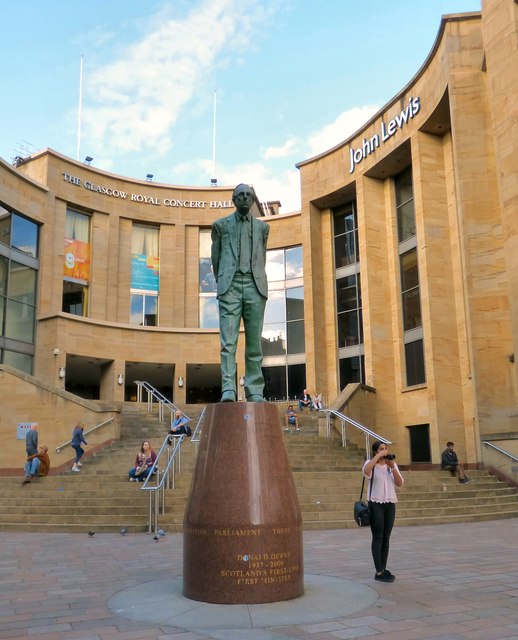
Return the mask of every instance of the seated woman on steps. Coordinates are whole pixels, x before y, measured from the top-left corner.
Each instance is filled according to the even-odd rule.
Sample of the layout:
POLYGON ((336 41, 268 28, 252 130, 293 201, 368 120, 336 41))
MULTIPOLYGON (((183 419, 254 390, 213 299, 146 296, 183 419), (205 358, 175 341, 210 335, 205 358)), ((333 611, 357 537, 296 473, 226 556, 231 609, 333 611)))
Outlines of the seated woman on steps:
POLYGON ((149 441, 143 441, 140 450, 137 454, 135 461, 135 466, 130 469, 128 474, 131 482, 143 482, 150 474, 154 463, 156 459, 156 454, 152 449, 149 441))

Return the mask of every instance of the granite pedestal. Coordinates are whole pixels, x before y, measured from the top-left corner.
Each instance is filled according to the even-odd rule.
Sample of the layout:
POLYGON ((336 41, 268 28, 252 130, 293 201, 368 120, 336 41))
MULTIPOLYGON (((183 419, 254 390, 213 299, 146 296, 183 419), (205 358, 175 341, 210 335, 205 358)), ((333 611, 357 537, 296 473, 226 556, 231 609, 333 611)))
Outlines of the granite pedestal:
POLYGON ((278 411, 275 405, 264 403, 221 403, 208 406, 202 432, 195 470, 184 519, 183 595, 197 601, 220 604, 253 604, 284 601, 301 596, 304 592, 302 536, 302 519, 292 475, 284 444, 278 411))

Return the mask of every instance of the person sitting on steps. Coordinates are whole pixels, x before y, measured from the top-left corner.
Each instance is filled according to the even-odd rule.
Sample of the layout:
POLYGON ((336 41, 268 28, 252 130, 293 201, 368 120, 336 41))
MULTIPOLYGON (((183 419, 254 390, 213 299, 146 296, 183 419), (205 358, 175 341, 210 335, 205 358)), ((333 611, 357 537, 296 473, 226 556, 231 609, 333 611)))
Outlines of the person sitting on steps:
POLYGON ((299 399, 299 407, 300 411, 303 411, 304 407, 309 407, 310 412, 313 408, 313 405, 310 394, 308 392, 305 388, 302 394, 299 399))
POLYGON ((457 455, 454 449, 454 443, 450 441, 447 444, 447 448, 442 452, 441 459, 441 465, 442 469, 450 471, 453 476, 458 472, 459 476, 459 482, 462 484, 466 484, 472 481, 465 473, 463 466, 459 463, 457 455))
POLYGON ((286 431, 290 430, 290 425, 291 427, 295 426, 296 431, 300 431, 297 412, 294 410, 293 405, 289 405, 285 414, 285 429, 286 431))
POLYGON ((135 466, 129 470, 128 474, 131 482, 143 482, 150 474, 155 461, 157 457, 155 452, 152 449, 149 441, 143 441, 140 450, 137 454, 135 461, 135 466))
POLYGON ((175 413, 175 418, 171 426, 171 429, 169 435, 169 442, 170 444, 174 442, 174 437, 176 436, 189 435, 188 431, 186 426, 189 420, 178 408, 175 413))
POLYGON ((41 445, 38 452, 28 457, 25 466, 25 479, 23 484, 29 484, 36 476, 43 477, 49 474, 50 463, 50 459, 48 455, 48 447, 41 445))

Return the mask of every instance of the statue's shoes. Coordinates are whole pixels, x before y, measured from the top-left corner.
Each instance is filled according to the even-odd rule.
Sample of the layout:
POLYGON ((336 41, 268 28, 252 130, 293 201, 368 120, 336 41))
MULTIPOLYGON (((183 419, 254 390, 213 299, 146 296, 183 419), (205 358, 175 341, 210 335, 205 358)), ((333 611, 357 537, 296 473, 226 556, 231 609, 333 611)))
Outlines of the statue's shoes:
POLYGON ((235 402, 236 400, 236 395, 235 391, 229 390, 227 390, 223 392, 220 402, 235 402))
POLYGON ((259 395, 250 395, 252 396, 247 396, 246 401, 249 402, 265 402, 265 400, 263 396, 259 395))

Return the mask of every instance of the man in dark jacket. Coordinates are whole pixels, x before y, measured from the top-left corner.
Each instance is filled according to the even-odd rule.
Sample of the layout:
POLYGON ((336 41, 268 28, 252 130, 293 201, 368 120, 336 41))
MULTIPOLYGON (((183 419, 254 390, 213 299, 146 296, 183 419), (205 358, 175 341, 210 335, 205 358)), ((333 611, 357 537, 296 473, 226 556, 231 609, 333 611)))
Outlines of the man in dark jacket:
POLYGON ((243 319, 245 334, 245 366, 244 389, 247 402, 264 402, 264 379, 262 371, 262 353, 261 338, 265 307, 268 295, 268 283, 265 269, 267 240, 269 232, 269 225, 248 213, 253 203, 253 190, 249 185, 241 184, 234 189, 232 199, 236 209, 231 215, 213 222, 211 236, 212 240, 211 257, 213 272, 216 279, 220 326, 222 389, 221 402, 233 402, 237 401, 236 378, 236 353, 241 319, 243 319))
POLYGON ((447 444, 447 448, 442 452, 441 459, 441 467, 446 470, 449 470, 453 476, 458 472, 459 476, 459 483, 466 484, 472 481, 470 478, 466 476, 463 466, 459 463, 457 455, 454 449, 454 443, 450 441, 447 444))

